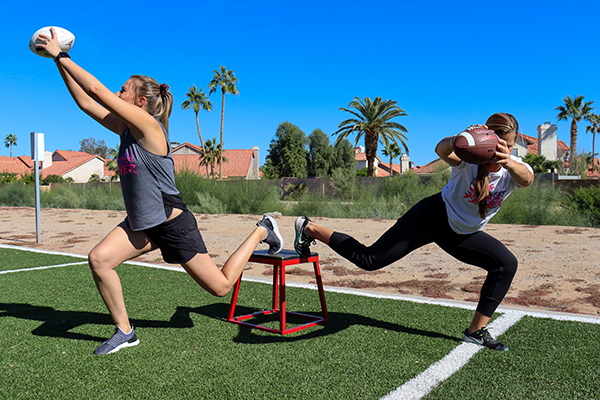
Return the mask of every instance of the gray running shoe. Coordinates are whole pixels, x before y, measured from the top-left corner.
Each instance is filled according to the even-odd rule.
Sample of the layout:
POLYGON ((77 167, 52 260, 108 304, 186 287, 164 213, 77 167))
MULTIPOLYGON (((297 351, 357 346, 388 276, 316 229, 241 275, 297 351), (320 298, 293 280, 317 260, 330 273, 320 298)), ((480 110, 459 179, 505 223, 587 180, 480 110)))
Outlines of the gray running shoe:
POLYGON ((135 331, 133 325, 131 326, 132 330, 129 334, 125 334, 119 327, 115 327, 115 332, 112 337, 104 342, 99 346, 95 349, 94 354, 101 355, 114 353, 120 350, 121 348, 134 346, 139 344, 139 340, 136 336, 135 331))
POLYGON ((473 333, 469 333, 468 329, 465 330, 463 338, 463 342, 474 343, 494 350, 503 351, 509 351, 508 347, 500 343, 493 339, 491 335, 485 327, 473 333))
POLYGON ((305 231, 306 226, 310 220, 307 217, 301 216, 296 219, 295 224, 295 229, 296 233, 295 238, 294 247, 297 253, 304 257, 309 257, 311 253, 310 245, 316 243, 305 231))
POLYGON ((274 218, 268 215, 264 215, 262 220, 257 223, 257 226, 260 226, 266 229, 267 233, 267 237, 259 243, 265 243, 269 245, 269 254, 275 254, 279 253, 282 249, 284 243, 283 238, 280 233, 276 222, 274 218))

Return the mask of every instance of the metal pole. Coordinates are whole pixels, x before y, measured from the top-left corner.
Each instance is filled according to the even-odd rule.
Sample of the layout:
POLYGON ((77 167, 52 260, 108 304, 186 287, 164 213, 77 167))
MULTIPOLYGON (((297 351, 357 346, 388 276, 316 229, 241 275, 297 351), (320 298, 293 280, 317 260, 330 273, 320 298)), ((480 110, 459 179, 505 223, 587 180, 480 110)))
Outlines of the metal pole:
POLYGON ((35 205, 36 227, 36 242, 41 244, 41 230, 40 207, 40 199, 39 176, 39 152, 38 145, 39 147, 38 138, 38 134, 32 131, 31 133, 33 137, 34 147, 33 158, 35 158, 34 163, 35 189, 35 205))

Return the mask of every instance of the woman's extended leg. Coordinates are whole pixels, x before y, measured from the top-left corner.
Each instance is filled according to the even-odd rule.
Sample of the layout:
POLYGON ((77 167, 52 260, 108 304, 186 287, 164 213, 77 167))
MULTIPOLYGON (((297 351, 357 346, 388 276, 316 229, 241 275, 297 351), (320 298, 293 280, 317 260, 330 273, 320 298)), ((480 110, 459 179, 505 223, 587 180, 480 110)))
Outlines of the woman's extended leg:
POLYGON ((222 269, 219 269, 208 254, 196 254, 190 261, 181 264, 182 266, 199 285, 213 295, 221 297, 226 295, 237 281, 244 269, 250 257, 256 248, 258 244, 264 240, 271 246, 281 248, 282 243, 278 243, 281 239, 280 235, 275 233, 278 227, 270 225, 267 221, 268 226, 258 225, 254 230, 246 239, 242 244, 228 259, 222 269))
POLYGON ((403 216, 372 245, 366 246, 349 235, 333 231, 309 221, 306 224, 297 222, 296 228, 304 224, 304 231, 310 238, 318 240, 328 245, 339 254, 360 268, 370 271, 382 268, 402 258, 414 250, 437 239, 447 227, 447 220, 445 206, 440 194, 422 200, 403 216))

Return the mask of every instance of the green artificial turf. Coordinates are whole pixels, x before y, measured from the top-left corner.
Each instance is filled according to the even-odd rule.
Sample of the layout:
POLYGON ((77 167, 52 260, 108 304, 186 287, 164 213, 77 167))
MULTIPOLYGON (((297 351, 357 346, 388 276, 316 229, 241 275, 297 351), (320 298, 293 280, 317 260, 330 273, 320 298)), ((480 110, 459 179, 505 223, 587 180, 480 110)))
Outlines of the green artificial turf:
MULTIPOLYGON (((325 293, 331 320, 325 324, 284 336, 269 333, 227 322, 230 295, 220 298, 210 296, 185 273, 124 264, 118 268, 131 321, 135 325, 140 344, 106 356, 95 356, 92 351, 113 332, 114 327, 94 284, 86 264, 39 270, 13 272, 0 275, 0 399, 123 399, 128 398, 171 399, 187 398, 200 399, 379 399, 418 375, 460 345, 461 334, 473 315, 471 310, 330 292, 325 293)), ((455 374, 433 389, 428 399, 522 398, 600 398, 597 385, 599 325, 525 317, 500 337, 512 349, 505 353, 482 350, 455 374)), ((242 281, 236 313, 240 315, 271 308, 271 284, 242 281)), ((52 265, 78 260, 63 257, 0 248, 0 265, 52 265)), ((286 291, 287 310, 321 315, 317 290, 288 287, 286 291)), ((276 316, 265 316, 257 321, 267 326, 278 327, 276 316)), ((291 325, 305 321, 290 317, 291 325)))

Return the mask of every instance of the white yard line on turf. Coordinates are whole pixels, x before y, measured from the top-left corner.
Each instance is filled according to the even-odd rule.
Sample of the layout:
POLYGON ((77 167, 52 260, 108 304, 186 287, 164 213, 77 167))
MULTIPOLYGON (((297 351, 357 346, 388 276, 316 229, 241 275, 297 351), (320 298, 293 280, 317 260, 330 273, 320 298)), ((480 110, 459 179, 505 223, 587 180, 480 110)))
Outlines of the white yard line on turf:
MULTIPOLYGON (((337 287, 325 286, 324 289, 327 292, 334 292, 350 294, 365 297, 400 300, 419 303, 437 305, 474 310, 477 304, 470 302, 459 301, 444 299, 439 299, 372 291, 366 290, 361 290, 337 287)), ((600 324, 600 316, 587 315, 528 309, 524 307, 500 306, 497 310, 498 313, 502 313, 519 312, 525 315, 538 318, 547 318, 556 320, 582 322, 596 324, 600 324)), ((29 248, 19 246, 0 244, 0 248, 7 248, 49 254, 63 255, 81 258, 86 258, 88 257, 76 254, 29 248)), ((168 266, 141 262, 127 261, 126 264, 135 265, 181 272, 185 272, 184 268, 173 266, 168 266)), ((272 284, 272 278, 250 277, 243 277, 242 280, 245 281, 272 284)), ((316 284, 289 282, 288 281, 285 286, 313 289, 316 289, 316 284)))
POLYGON ((54 265, 48 266, 44 266, 28 268, 19 269, 11 270, 0 271, 0 274, 5 274, 9 273, 22 272, 28 271, 39 270, 54 268, 67 266, 88 264, 87 263, 87 261, 81 261, 79 262, 69 263, 54 265))
MULTIPOLYGON (((394 400, 398 399, 405 400, 420 399, 431 391, 436 386, 448 378, 463 366, 478 352, 484 347, 470 343, 462 343, 446 356, 432 365, 414 378, 382 398, 382 400, 394 400)), ((497 337, 501 335, 525 315, 522 313, 513 311, 505 314, 494 320, 488 327, 493 336, 497 337)))
POLYGON ((0 248, 4 248, 16 250, 21 250, 30 252, 34 252, 46 254, 51 254, 68 256, 78 258, 87 258, 87 256, 82 256, 84 255, 70 253, 62 252, 47 250, 32 248, 30 248, 22 246, 11 245, 5 244, 0 244, 0 248))

